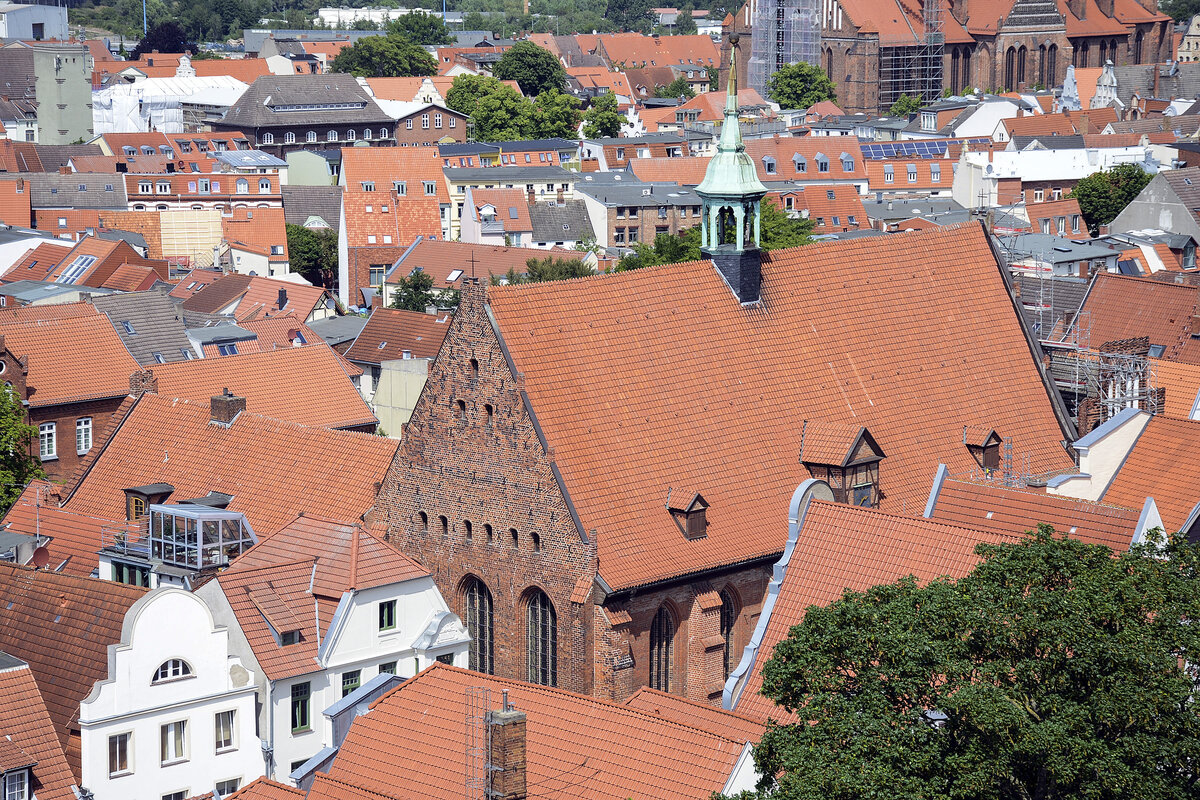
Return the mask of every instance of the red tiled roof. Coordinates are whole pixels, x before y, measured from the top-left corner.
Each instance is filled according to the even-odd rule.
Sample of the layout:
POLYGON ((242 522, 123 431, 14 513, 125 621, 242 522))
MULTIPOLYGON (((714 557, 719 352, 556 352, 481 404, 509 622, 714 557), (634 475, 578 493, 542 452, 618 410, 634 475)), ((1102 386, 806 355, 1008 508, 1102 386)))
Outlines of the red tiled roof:
POLYGON ((16 261, 4 275, 0 278, 6 282, 24 279, 42 280, 54 270, 72 248, 68 245, 62 245, 44 242, 31 249, 20 260, 16 261))
POLYGON ((1091 544, 1102 544, 1118 552, 1127 551, 1132 544, 1142 506, 1126 508, 1091 502, 1045 492, 1006 487, 993 483, 945 480, 938 492, 932 518, 947 523, 977 530, 1016 535, 1035 530, 1039 524, 1050 524, 1058 532, 1091 544))
POLYGON ((1147 496, 1153 497, 1168 533, 1181 529, 1200 498, 1200 492, 1193 471, 1194 455, 1200 447, 1200 422, 1155 415, 1149 421, 1101 498, 1105 503, 1140 508, 1147 496))
POLYGON ((347 193, 359 191, 363 182, 375 182, 378 192, 386 193, 395 181, 407 181, 408 197, 416 197, 422 190, 422 181, 434 181, 437 186, 437 199, 439 203, 449 203, 450 199, 443 172, 443 161, 436 147, 404 147, 394 148, 348 147, 342 149, 342 182, 346 188, 347 193))
POLYGON ((948 159, 918 159, 893 158, 895 159, 873 159, 865 162, 869 191, 873 191, 949 190, 953 182, 955 161, 948 159), (934 180, 933 168, 936 164, 938 171, 938 180, 934 180), (886 180, 889 166, 892 173, 892 181, 886 180), (910 180, 910 174, 915 176, 915 180, 910 180))
POLYGON ((305 425, 332 428, 345 428, 376 424, 376 418, 355 387, 331 347, 287 347, 272 351, 154 364, 144 368, 155 376, 158 394, 165 397, 205 401, 227 388, 236 395, 247 399, 247 410, 256 414, 305 425))
POLYGON ((845 590, 861 591, 911 575, 923 583, 944 576, 956 578, 966 575, 979 560, 974 548, 981 542, 996 543, 1018 539, 1013 534, 966 529, 923 518, 897 515, 859 507, 813 500, 808 508, 779 591, 734 710, 753 719, 785 719, 791 716, 760 693, 763 665, 792 626, 801 622, 809 606, 825 606, 839 599, 845 590))
POLYGON ((78 775, 80 761, 79 738, 70 734, 71 729, 78 731, 79 704, 90 692, 96 681, 107 677, 109 645, 120 641, 122 624, 128 608, 145 593, 145 589, 114 582, 40 570, 0 562, 0 649, 29 663, 71 769, 78 775))
POLYGON ((99 313, 91 303, 79 302, 39 305, 0 307, 0 326, 4 326, 36 322, 44 322, 93 316, 99 313))
POLYGON ((1071 466, 1060 444, 1064 436, 982 227, 973 223, 930 231, 816 244, 763 254, 762 303, 743 308, 710 262, 693 262, 553 283, 487 288, 490 307, 580 517, 584 529, 597 531, 600 575, 615 589, 781 552, 779 526, 794 488, 808 476, 797 460, 803 418, 864 425, 887 456, 879 469, 884 509, 923 508, 933 470, 942 462, 959 474, 976 464, 962 442, 962 424, 985 422, 1013 439, 1015 455, 1035 474, 1071 466), (662 503, 670 487, 692 486, 709 501, 709 537, 685 542, 662 503), (949 317, 936 309, 951 305, 958 310, 949 317))
POLYGON ((624 705, 698 729, 720 732, 722 736, 739 740, 756 743, 765 731, 764 724, 750 718, 672 694, 647 687, 642 687, 625 701, 624 705))
POLYGON ((414 193, 420 191, 421 184, 409 181, 409 197, 399 197, 392 191, 347 191, 343 193, 343 219, 346 230, 345 239, 348 247, 384 247, 405 248, 419 236, 440 237, 443 232, 439 200, 434 197, 425 197, 414 193))
POLYGON ((346 352, 346 358, 363 363, 377 364, 384 361, 402 358, 404 351, 409 351, 412 358, 432 358, 436 356, 449 328, 450 316, 379 307, 372 314, 354 342, 346 352))
POLYGON ((1200 299, 1200 287, 1102 272, 1095 277, 1080 311, 1080 319, 1090 326, 1091 349, 1098 350, 1105 343, 1148 335, 1151 344, 1165 345, 1164 359, 1200 363, 1200 348, 1190 336, 1192 316, 1197 313, 1197 303, 1200 299))
MULTIPOLYGON (((325 340, 291 313, 239 323, 239 327, 254 333, 257 338, 253 343, 259 352, 296 347, 300 336, 304 342, 298 346, 330 347, 325 340)), ((350 362, 340 353, 334 351, 347 374, 352 378, 360 376, 363 370, 350 362)), ((206 358, 210 356, 210 345, 204 347, 206 358)), ((254 352, 249 347, 242 352, 254 352)), ((239 342, 239 351, 243 343, 239 342)), ((253 344, 247 341, 246 345, 253 344)), ((216 351, 213 356, 219 355, 216 351)))
POLYGON ((776 136, 769 138, 753 139, 746 142, 746 151, 754 161, 760 180, 765 181, 830 182, 836 180, 867 180, 867 170, 857 139, 853 137, 783 137, 776 136), (818 171, 818 155, 823 155, 830 165, 827 172, 818 171), (768 173, 763 160, 767 156, 775 159, 775 173, 768 173), (841 156, 844 152, 853 162, 853 170, 843 170, 841 156), (795 155, 801 155, 806 171, 796 170, 795 155))
POLYGON ((27 387, 30 405, 35 408, 89 400, 125 396, 129 390, 128 375, 138 370, 139 366, 104 315, 92 315, 7 325, 0 318, 0 333, 5 337, 5 347, 11 352, 28 359, 27 387))
POLYGON ((276 782, 264 777, 252 781, 234 794, 226 796, 223 800, 303 800, 306 794, 303 790, 276 782))
MULTIPOLYGON (((324 288, 280 279, 236 274, 226 274, 218 276, 207 285, 196 290, 183 301, 183 309, 207 313, 232 314, 239 322, 252 320, 281 313, 301 314, 306 320, 317 307, 325 303, 328 294, 324 288), (286 291, 286 303, 282 309, 278 304, 280 290, 286 291)), ((188 292, 187 285, 195 280, 193 271, 171 294, 188 292)))
POLYGON ((54 501, 46 499, 46 491, 51 485, 41 480, 30 485, 3 518, 3 530, 34 536, 49 537, 51 541, 46 546, 50 556, 49 569, 83 577, 90 576, 97 568, 102 528, 122 524, 118 522, 79 514, 58 507, 54 501))
POLYGON ((495 208, 496 217, 502 224, 505 232, 531 232, 533 228, 529 211, 528 201, 524 192, 519 189, 471 189, 472 200, 477 208, 490 204, 495 208), (515 210, 515 218, 511 212, 515 210))
MULTIPOLYGON (((631 797, 652 797, 658 800, 694 800, 722 790, 744 748, 744 742, 724 736, 722 732, 690 727, 637 709, 557 689, 498 678, 436 664, 379 699, 368 714, 356 719, 328 772, 330 778, 387 797, 420 797, 437 800, 461 797, 467 769, 466 740, 467 688, 489 688, 494 704, 505 690, 512 706, 526 714, 526 779, 531 795, 547 800, 594 800, 631 797)), ((309 800, 371 796, 341 793, 339 786, 313 787, 309 800)))
POLYGON ((195 294, 208 285, 222 277, 224 273, 214 269, 194 269, 178 281, 174 288, 169 292, 170 296, 180 299, 185 299, 195 294))
POLYGON ((1154 372, 1156 387, 1164 390, 1164 407, 1159 411, 1168 416, 1189 419, 1194 402, 1200 392, 1200 365, 1189 364, 1159 359, 1151 359, 1151 366, 1154 372))
POLYGON ((152 267, 127 263, 122 264, 102 283, 102 287, 121 291, 130 292, 144 291, 150 288, 161 279, 159 274, 152 267))
POLYGON ((526 272, 528 260, 544 258, 548 255, 565 259, 581 259, 587 254, 581 251, 547 251, 524 248, 484 245, 453 241, 422 239, 413 246, 400 263, 400 272, 391 277, 396 278, 409 275, 416 269, 420 269, 433 278, 435 289, 449 286, 448 277, 454 270, 461 270, 465 276, 474 276, 482 278, 493 275, 502 276, 510 269, 522 274, 526 272))
POLYGON ((0 729, 3 733, 0 743, 5 750, 0 755, 0 769, 8 770, 30 765, 38 800, 75 800, 74 779, 32 671, 29 666, 23 664, 0 671, 0 729))
POLYGON ((289 258, 283 208, 265 208, 243 209, 234 208, 230 217, 223 216, 221 220, 224 238, 233 246, 239 245, 258 250, 269 256, 269 262, 287 262, 289 258), (282 246, 283 250, 281 254, 272 254, 272 246, 282 246))
POLYGON ((373 506, 377 482, 382 480, 398 444, 386 437, 298 425, 243 411, 228 427, 211 422, 210 402, 188 402, 144 393, 124 418, 114 421, 117 429, 87 470, 68 486, 64 507, 78 513, 116 519, 125 518, 123 488, 161 482, 174 486, 177 497, 199 497, 216 490, 234 496, 228 508, 244 514, 259 537, 274 531, 301 512, 353 519, 373 506))
POLYGON ((638 33, 615 33, 598 35, 598 45, 602 45, 610 65, 615 67, 666 66, 674 64, 705 66, 720 66, 720 51, 708 35, 648 36, 638 33))
POLYGON ((851 185, 810 186, 796 190, 767 194, 773 202, 789 211, 798 213, 806 210, 817 234, 871 227, 857 188, 851 185), (791 208, 787 207, 787 197, 791 198, 791 208))
POLYGON ((1039 114, 1005 119, 1000 122, 1010 138, 1016 136, 1033 136, 1070 135, 1075 133, 1075 126, 1069 117, 1064 114, 1039 114))
POLYGON ((702 182, 705 176, 710 158, 704 157, 650 157, 629 159, 629 168, 638 179, 649 182, 675 182, 682 186, 695 186, 702 182))

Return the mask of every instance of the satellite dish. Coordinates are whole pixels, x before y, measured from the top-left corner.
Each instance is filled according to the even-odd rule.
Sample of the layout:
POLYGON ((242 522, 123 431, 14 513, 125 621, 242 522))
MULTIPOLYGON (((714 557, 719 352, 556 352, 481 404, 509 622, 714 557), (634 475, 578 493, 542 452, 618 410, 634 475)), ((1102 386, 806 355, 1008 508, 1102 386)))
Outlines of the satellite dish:
POLYGON ((48 548, 44 546, 39 546, 34 551, 30 562, 38 569, 43 569, 47 567, 50 562, 50 554, 48 548))

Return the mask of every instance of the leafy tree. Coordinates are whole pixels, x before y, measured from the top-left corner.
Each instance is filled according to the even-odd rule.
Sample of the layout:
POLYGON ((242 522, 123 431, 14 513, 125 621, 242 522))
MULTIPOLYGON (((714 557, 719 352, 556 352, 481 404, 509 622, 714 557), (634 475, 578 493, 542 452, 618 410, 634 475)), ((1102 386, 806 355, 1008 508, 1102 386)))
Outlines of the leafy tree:
POLYGON ((583 116, 583 133, 586 138, 592 139, 619 136, 624 117, 619 113, 617 99, 614 93, 610 91, 593 99, 591 106, 583 116))
POLYGON ((852 798, 1058 800, 1067 798, 1173 800, 1195 797, 1200 771, 1200 687, 1195 666, 1188 661, 1200 646, 1200 548, 1179 538, 1115 555, 1107 548, 1061 537, 1044 526, 1018 543, 978 546, 982 561, 964 579, 938 579, 922 587, 911 577, 844 596, 828 607, 812 607, 776 648, 763 670, 763 692, 801 720, 769 729, 754 752, 759 774, 770 777, 759 790, 779 800, 848 800, 852 798))
POLYGON ((607 9, 605 16, 617 30, 646 32, 650 29, 652 22, 651 9, 655 6, 651 0, 608 0, 607 9))
POLYGON ((499 84, 498 87, 480 97, 475 106, 475 110, 471 117, 473 125, 475 139, 482 141, 503 141, 527 138, 533 124, 533 110, 529 101, 507 85, 499 84))
POLYGON ((1200 12, 1200 0, 1163 0, 1159 4, 1159 9, 1164 13, 1169 15, 1178 21, 1187 21, 1194 15, 1200 12))
POLYGON ((447 106, 469 117, 474 115, 479 99, 503 86, 501 82, 494 77, 477 75, 463 75, 455 77, 445 97, 447 106))
POLYGON ((410 13, 401 15, 388 23, 387 28, 389 33, 401 35, 418 45, 427 46, 447 45, 453 41, 451 34, 440 17, 423 11, 415 11, 410 13))
POLYGON ((552 53, 530 42, 519 42, 504 52, 502 56, 493 69, 493 75, 499 80, 516 80, 523 94, 532 97, 551 89, 562 91, 566 85, 566 70, 552 53))
POLYGON ((0 386, 0 515, 5 514, 18 498, 26 484, 34 480, 46 478, 39 458, 33 454, 38 434, 37 427, 28 423, 25 410, 20 400, 9 386, 0 386))
POLYGON ((338 262, 338 233, 331 229, 312 229, 299 225, 288 224, 285 226, 290 266, 312 284, 319 285, 331 290, 335 288, 335 279, 338 262))
POLYGON ((692 35, 697 34, 698 30, 692 14, 695 9, 693 3, 689 0, 679 9, 675 29, 674 31, 675 35, 692 35))
POLYGON ((532 113, 532 125, 530 133, 533 138, 551 138, 555 137, 570 138, 577 138, 581 115, 579 108, 581 102, 575 97, 553 89, 538 95, 533 104, 532 113))
POLYGON ((719 88, 719 71, 717 67, 713 66, 707 67, 707 72, 709 79, 709 87, 710 91, 717 91, 719 88))
MULTIPOLYGON (((179 53, 189 50, 193 51, 197 49, 195 45, 187 41, 184 31, 179 24, 171 20, 167 20, 149 29, 147 33, 132 52, 131 57, 134 61, 156 50, 161 53, 179 53)), ((138 14, 140 18, 140 8, 138 14)))
POLYGON ((542 282, 582 277, 594 274, 589 266, 584 263, 582 259, 567 259, 551 256, 540 259, 532 258, 526 261, 528 282, 542 282))
POLYGON ((374 31, 379 30, 379 25, 374 21, 368 18, 356 18, 351 23, 349 27, 350 30, 361 31, 374 31))
POLYGON ((436 305, 435 295, 432 290, 433 284, 433 278, 418 268, 408 276, 399 280, 394 288, 394 298, 390 307, 398 309, 423 312, 430 306, 436 305))
POLYGON ((836 101, 836 88, 832 80, 819 68, 803 62, 799 62, 785 66, 769 77, 767 84, 767 94, 770 99, 787 109, 805 109, 820 101, 836 101))
POLYGON ((685 76, 681 75, 665 86, 656 87, 655 92, 655 96, 659 98, 681 98, 690 99, 695 97, 695 91, 692 89, 685 76))
POLYGON ((331 65, 331 71, 352 74, 359 77, 405 77, 431 75, 437 72, 437 62, 424 49, 401 36, 395 35, 364 37, 349 47, 345 48, 336 56, 331 65))
POLYGON ((1098 235, 1100 226, 1111 222, 1141 191, 1153 177, 1135 164, 1120 164, 1109 170, 1094 173, 1079 181, 1069 196, 1078 200, 1082 216, 1093 236, 1098 235))
POLYGON ((916 113, 920 108, 922 104, 920 96, 911 96, 903 93, 889 109, 888 114, 891 116, 907 118, 911 114, 916 113))

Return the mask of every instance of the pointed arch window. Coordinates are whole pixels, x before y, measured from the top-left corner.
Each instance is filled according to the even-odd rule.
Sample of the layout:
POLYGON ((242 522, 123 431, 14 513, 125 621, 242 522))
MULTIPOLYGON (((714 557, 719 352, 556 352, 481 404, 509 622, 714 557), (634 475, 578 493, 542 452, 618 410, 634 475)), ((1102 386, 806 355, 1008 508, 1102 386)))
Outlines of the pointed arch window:
POLYGON ((724 656, 723 660, 724 678, 728 678, 735 664, 736 658, 734 635, 734 627, 738 613, 736 603, 730 591, 726 589, 720 592, 719 596, 721 601, 720 614, 720 633, 724 641, 724 656))
POLYGON ((491 593, 483 582, 477 578, 469 577, 464 585, 463 591, 467 631, 471 638, 468 665, 470 669, 487 674, 492 674, 494 670, 493 651, 493 602, 491 593))
POLYGON ((675 632, 675 622, 669 609, 665 605, 658 610, 651 625, 650 642, 649 684, 652 688, 667 692, 671 690, 672 679, 673 643, 675 632))
POLYGON ((530 596, 526 606, 526 636, 527 680, 531 683, 549 686, 557 686, 557 632, 556 613, 548 596, 540 590, 534 590, 530 596))

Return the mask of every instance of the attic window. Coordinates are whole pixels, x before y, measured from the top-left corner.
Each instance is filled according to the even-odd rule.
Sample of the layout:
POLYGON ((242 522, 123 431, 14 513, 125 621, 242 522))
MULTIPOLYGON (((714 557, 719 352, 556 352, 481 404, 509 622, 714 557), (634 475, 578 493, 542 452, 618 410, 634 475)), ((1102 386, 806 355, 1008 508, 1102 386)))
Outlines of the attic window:
POLYGON ((979 466, 989 475, 1000 468, 1000 445, 1003 440, 995 430, 979 426, 964 426, 964 443, 979 466))
POLYGON ((809 471, 812 477, 828 483, 837 501, 862 506, 877 507, 881 498, 879 479, 879 463, 886 456, 868 430, 861 426, 818 421, 805 421, 801 438, 800 460, 809 471))
POLYGON ((706 538, 707 534, 707 526, 706 511, 709 503, 697 492, 684 492, 676 495, 678 502, 668 501, 668 510, 687 540, 706 538))
POLYGON ((1165 345, 1159 344, 1152 344, 1149 348, 1148 356, 1152 358, 1161 358, 1165 351, 1165 345))
POLYGON ((297 629, 290 631, 285 631, 280 633, 280 644, 283 646, 293 645, 298 643, 300 639, 300 633, 297 629))
POLYGON ((136 331, 133 325, 130 321, 122 321, 121 324, 125 332, 129 335, 136 335, 136 331))

